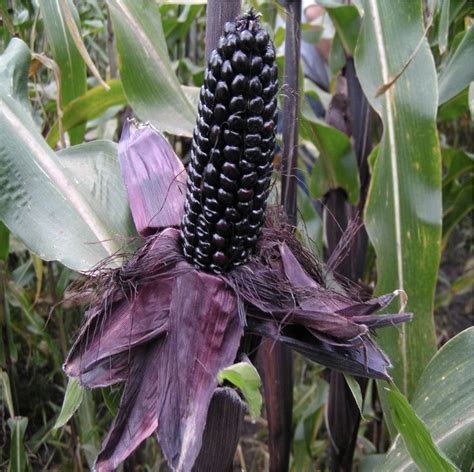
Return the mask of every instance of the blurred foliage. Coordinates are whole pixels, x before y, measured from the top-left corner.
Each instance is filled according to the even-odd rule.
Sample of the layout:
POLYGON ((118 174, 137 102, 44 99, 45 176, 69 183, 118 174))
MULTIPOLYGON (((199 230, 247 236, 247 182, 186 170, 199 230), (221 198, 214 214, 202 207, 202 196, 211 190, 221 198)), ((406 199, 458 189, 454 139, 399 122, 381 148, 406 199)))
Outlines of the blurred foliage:
MULTIPOLYGON (((193 96, 203 80, 204 68, 205 2, 148 2, 148 15, 143 15, 145 2, 92 0, 61 2, 45 0, 0 0, 0 53, 4 52, 13 36, 25 41, 32 55, 25 89, 32 117, 31 129, 47 156, 65 162, 72 157, 82 158, 72 145, 100 140, 117 140, 124 120, 133 113, 170 133, 170 140, 186 163, 190 145, 189 137, 195 111, 193 96), (109 92, 88 69, 76 43, 62 18, 64 5, 69 8, 81 33, 81 41, 101 77, 107 81, 109 92), (148 52, 154 60, 146 61, 148 52)), ((79 275, 59 262, 45 262, 31 251, 0 221, 0 470, 83 470, 91 467, 101 442, 118 407, 120 387, 92 391, 71 391, 61 367, 82 318, 84 301, 66 289, 79 275), (76 406, 79 412, 70 418, 76 406)), ((472 324, 474 266, 472 261, 473 231, 474 128, 472 99, 473 9, 471 1, 444 0, 425 3, 426 52, 434 58, 441 95, 436 119, 442 160, 442 255, 434 302, 439 345, 472 324)), ((360 198, 359 179, 350 140, 324 122, 339 74, 346 64, 346 54, 354 54, 361 24, 361 1, 345 8, 338 0, 323 0, 326 11, 320 19, 303 27, 303 36, 310 48, 317 48, 320 70, 305 65, 299 172, 300 234, 321 257, 325 252, 324 224, 320 199, 330 188, 343 188, 354 204, 360 198)), ((328 391, 327 373, 320 367, 295 356, 294 427, 291 469, 295 471, 327 470, 329 438, 324 422, 328 391)), ((391 441, 382 420, 383 412, 375 383, 369 382, 363 405, 355 457, 362 470, 377 470, 383 460, 392 461, 385 454, 391 441)), ((249 471, 262 471, 268 467, 265 418, 247 419, 235 462, 249 471)), ((456 337, 429 365, 415 390, 413 408, 429 427, 434 413, 422 405, 422 393, 435 382, 434 372, 445 358, 453 359, 452 345, 466 345, 473 332, 456 337)), ((277 1, 249 0, 243 3, 262 12, 262 20, 274 34, 280 57, 285 33, 283 8, 277 1)), ((157 443, 151 439, 128 460, 123 470, 165 470, 157 443)), ((363 279, 357 282, 372 289, 377 279, 374 247, 368 246, 363 279)), ((375 145, 382 139, 382 127, 377 120, 371 131, 375 145)), ((77 256, 74 248, 70 247, 71 257, 77 256)), ((124 237, 133 234, 124 230, 124 237)))

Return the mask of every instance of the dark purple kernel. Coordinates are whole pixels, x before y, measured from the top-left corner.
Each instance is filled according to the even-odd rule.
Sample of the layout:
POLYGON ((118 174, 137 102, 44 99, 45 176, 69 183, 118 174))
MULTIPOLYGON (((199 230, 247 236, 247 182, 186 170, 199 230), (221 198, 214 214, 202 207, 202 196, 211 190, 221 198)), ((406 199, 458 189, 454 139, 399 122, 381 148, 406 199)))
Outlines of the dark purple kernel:
POLYGON ((247 160, 244 159, 240 161, 239 166, 241 170, 245 173, 252 171, 256 168, 255 164, 247 160))
POLYGON ((212 71, 215 75, 219 74, 222 64, 222 59, 216 50, 212 52, 209 62, 210 67, 212 71))
POLYGON ((242 138, 240 133, 237 133, 233 131, 226 129, 223 133, 224 142, 227 144, 231 145, 240 146, 242 142, 242 138))
POLYGON ((234 114, 229 117, 227 121, 230 128, 235 131, 240 131, 244 129, 245 129, 245 121, 241 116, 234 114))
POLYGON ((249 188, 253 186, 257 180, 257 174, 254 170, 253 172, 252 172, 242 175, 241 183, 243 187, 249 188))
POLYGON ((260 209, 255 209, 251 211, 248 218, 251 223, 261 223, 262 220, 264 215, 264 211, 263 208, 258 208, 260 209))
POLYGON ((251 99, 249 103, 249 107, 248 107, 250 112, 257 115, 261 114, 264 109, 264 102, 262 98, 260 97, 256 97, 252 99, 251 99))
POLYGON ((201 135, 207 135, 209 132, 210 128, 208 124, 206 123, 202 117, 199 117, 197 121, 198 128, 201 135))
POLYGON ((230 235, 232 231, 232 227, 231 223, 230 223, 224 219, 220 219, 215 225, 216 232, 221 235, 224 236, 230 235))
POLYGON ((245 137, 245 144, 248 148, 249 147, 259 146, 261 142, 261 136, 258 134, 247 134, 245 137))
POLYGON ((212 223, 217 222, 220 216, 219 212, 209 209, 204 209, 203 213, 207 221, 212 223))
MULTIPOLYGON (((202 115, 204 119, 207 123, 208 122, 211 120, 213 114, 211 109, 204 104, 202 104, 202 115)), ((202 103, 201 101, 200 103, 202 103)))
POLYGON ((271 121, 268 121, 263 124, 262 135, 265 138, 269 138, 273 135, 275 123, 274 122, 270 120, 271 121))
POLYGON ((245 158, 251 162, 255 162, 260 158, 261 154, 261 149, 258 147, 253 147, 245 149, 244 154, 245 158))
MULTIPOLYGON (((253 236, 248 236, 246 239, 246 246, 250 248, 254 247, 258 239, 258 235, 256 234, 251 235, 253 236)), ((254 232, 260 229, 260 224, 256 225, 249 225, 249 232, 254 232)))
POLYGON ((205 82, 208 89, 212 92, 214 92, 217 84, 217 80, 210 70, 209 70, 207 74, 206 75, 205 82))
POLYGON ((194 252, 197 262, 199 262, 206 265, 209 260, 209 255, 203 252, 199 245, 197 246, 194 252))
POLYGON ((236 179, 240 177, 240 173, 238 169, 237 165, 231 162, 225 162, 222 166, 221 172, 227 177, 231 179, 236 179))
POLYGON ((239 201, 240 202, 249 202, 252 198, 254 194, 253 189, 241 188, 237 191, 237 198, 239 201))
POLYGON ((256 96, 260 96, 262 92, 262 85, 258 77, 253 77, 249 82, 249 92, 250 96, 254 97, 256 96))
POLYGON ((204 94, 204 101, 207 106, 211 108, 213 108, 212 107, 214 103, 214 94, 211 92, 206 88, 204 91, 203 96, 204 94))
POLYGON ((205 197, 214 198, 216 195, 216 188, 210 184, 206 182, 203 182, 201 189, 202 189, 202 192, 205 197))
POLYGON ((236 75, 231 84, 231 89, 232 93, 236 95, 245 93, 247 88, 248 82, 247 78, 242 74, 237 74, 239 75, 236 75))
POLYGON ((217 265, 222 266, 228 265, 229 261, 226 255, 221 251, 217 251, 212 257, 213 262, 217 265))
POLYGON ((268 44, 269 40, 269 36, 267 32, 264 30, 260 30, 256 35, 255 37, 256 43, 258 47, 262 53, 266 51, 268 44))
POLYGON ((217 233, 213 233, 211 241, 214 246, 219 249, 224 249, 228 244, 228 239, 222 236, 217 233))
POLYGON ((229 60, 225 60, 223 64, 221 70, 221 79, 228 81, 230 81, 233 79, 234 75, 231 64, 229 60))
POLYGON ((275 94, 273 85, 269 85, 268 87, 264 88, 262 92, 262 96, 265 101, 268 101, 272 99, 272 98, 275 94))
POLYGON ((243 30, 240 34, 240 40, 241 46, 242 48, 248 50, 246 51, 251 51, 254 47, 256 42, 255 39, 254 35, 248 30, 243 30))
POLYGON ((226 219, 227 220, 234 223, 240 220, 241 216, 239 212, 234 208, 233 207, 229 207, 225 209, 224 215, 226 219))
POLYGON ((263 176, 258 179, 255 186, 255 191, 258 193, 265 190, 268 187, 270 179, 267 176, 263 176))
POLYGON ((277 107, 277 101, 275 97, 274 99, 270 101, 267 105, 265 105, 262 115, 265 119, 268 119, 272 117, 277 107))
POLYGON ((222 49, 226 57, 231 58, 238 45, 238 37, 234 34, 229 34, 226 38, 224 43, 222 47, 222 49))
POLYGON ((221 129, 219 125, 213 125, 210 132, 209 137, 209 139, 213 147, 218 143, 220 132, 221 129))
POLYGON ((204 207, 208 208, 214 211, 218 211, 221 207, 218 201, 214 198, 206 198, 204 201, 204 207))
POLYGON ((205 254, 210 255, 212 251, 212 246, 209 242, 201 240, 199 241, 198 242, 198 248, 205 254))
POLYGON ((236 223, 234 227, 235 234, 238 235, 245 235, 248 231, 248 220, 245 218, 244 217, 241 221, 236 223))
POLYGON ((262 70, 259 76, 261 81, 264 86, 266 86, 270 83, 272 75, 272 71, 270 66, 269 65, 265 65, 262 70))
POLYGON ((230 96, 229 90, 227 84, 223 81, 219 81, 217 84, 215 92, 215 98, 217 102, 226 104, 229 100, 230 96))
POLYGON ((258 116, 254 116, 247 119, 247 128, 248 132, 253 133, 259 133, 262 131, 263 125, 263 121, 262 117, 258 116))
POLYGON ((210 241, 210 236, 208 232, 203 230, 199 228, 197 228, 195 233, 198 239, 201 240, 208 242, 210 241))
POLYGON ((273 64, 271 68, 271 77, 272 81, 276 81, 278 77, 278 68, 276 64, 273 64))
POLYGON ((214 110, 214 116, 216 123, 221 124, 227 119, 227 111, 225 106, 221 104, 217 104, 214 110))
POLYGON ((209 163, 206 167, 204 173, 204 179, 214 185, 217 185, 219 181, 219 172, 216 168, 212 163, 209 163))
POLYGON ((223 189, 229 192, 235 192, 239 187, 238 183, 236 180, 230 179, 224 175, 222 174, 221 173, 220 179, 220 183, 223 189))
POLYGON ((211 148, 211 144, 208 138, 204 136, 200 135, 198 138, 198 143, 201 149, 204 153, 209 152, 209 151, 211 148))
POLYGON ((266 52, 263 58, 264 62, 265 62, 268 64, 273 64, 273 63, 275 60, 275 51, 272 45, 269 45, 266 50, 266 52))
POLYGON ((222 188, 219 188, 217 192, 217 199, 221 204, 226 205, 230 205, 234 202, 234 197, 233 193, 228 192, 222 188))
POLYGON ((254 56, 251 58, 250 65, 250 70, 253 75, 259 75, 262 69, 263 65, 263 61, 261 57, 259 56, 254 56))
POLYGON ((248 56, 242 51, 238 50, 233 53, 232 57, 232 61, 231 61, 233 69, 237 72, 240 72, 245 74, 248 73, 249 67, 249 61, 248 56))
POLYGON ((243 96, 242 95, 238 95, 231 98, 229 105, 229 111, 232 113, 240 112, 244 112, 246 108, 246 102, 243 96))
POLYGON ((241 155, 241 151, 239 147, 235 146, 232 146, 226 145, 223 150, 223 154, 226 160, 227 160, 234 163, 239 161, 241 155))
POLYGON ((211 162, 215 165, 213 166, 219 167, 222 163, 224 160, 224 159, 220 150, 215 148, 211 149, 210 158, 209 162, 211 162))

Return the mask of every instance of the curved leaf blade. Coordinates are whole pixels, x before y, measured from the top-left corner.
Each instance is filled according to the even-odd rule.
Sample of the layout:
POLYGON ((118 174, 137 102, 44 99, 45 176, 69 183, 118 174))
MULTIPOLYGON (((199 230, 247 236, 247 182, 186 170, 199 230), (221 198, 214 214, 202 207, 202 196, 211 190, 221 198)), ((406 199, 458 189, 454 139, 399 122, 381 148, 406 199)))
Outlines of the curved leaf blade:
POLYGON ((436 126, 437 96, 435 65, 424 32, 422 3, 409 0, 384 1, 380 0, 364 0, 363 4, 365 13, 361 33, 356 50, 356 65, 361 84, 371 104, 382 118, 384 131, 375 163, 366 207, 365 220, 368 233, 377 254, 377 293, 384 293, 402 288, 408 295, 407 311, 414 313, 413 322, 397 328, 388 328, 379 334, 380 343, 394 364, 392 374, 399 388, 410 398, 424 368, 436 350, 436 343, 432 311, 440 252, 442 207, 441 202, 441 159, 436 126), (379 96, 377 92, 397 78, 395 82, 379 96))
MULTIPOLYGON (((467 470, 474 460, 474 452, 472 448, 472 440, 474 436, 474 406, 472 390, 474 383, 474 365, 472 361, 472 347, 474 343, 474 328, 470 327, 447 342, 433 358, 421 376, 418 386, 413 396, 412 407, 418 416, 426 425, 436 445, 462 470, 467 470)), ((401 438, 398 436, 388 453, 381 469, 387 472, 403 471, 405 472, 417 470, 401 438)))
POLYGON ((120 61, 120 73, 125 93, 132 107, 139 118, 143 121, 149 121, 159 130, 178 135, 191 136, 195 122, 196 112, 182 91, 172 68, 167 49, 158 4, 144 0, 108 0, 113 26, 117 41, 117 48, 120 61))
POLYGON ((26 107, 27 77, 30 55, 28 48, 21 40, 13 39, 4 55, 0 56, 0 117, 0 186, 3 190, 0 196, 0 218, 13 233, 19 236, 30 249, 43 259, 60 261, 72 269, 84 271, 90 269, 102 260, 119 252, 123 246, 123 238, 131 235, 130 227, 126 222, 130 217, 126 202, 125 190, 121 180, 116 157, 116 146, 112 143, 90 143, 63 152, 74 154, 76 158, 59 158, 49 147, 38 131, 26 107), (82 185, 80 180, 89 182, 89 187, 82 185), (81 151, 83 157, 76 159, 81 151))
POLYGON ((474 80, 474 68, 472 63, 472 59, 474 52, 474 25, 470 25, 459 45, 452 56, 447 61, 439 75, 439 100, 441 105, 458 94, 474 80))
MULTIPOLYGON (((60 92, 61 106, 64 107, 70 102, 79 96, 83 95, 87 89, 86 76, 86 66, 68 28, 64 13, 61 8, 60 2, 53 0, 40 0, 40 9, 41 9, 45 32, 51 49, 52 55, 59 68, 61 76, 60 81, 60 92)), ((74 144, 82 141, 84 131, 84 127, 75 130, 70 133, 71 141, 74 144)), ((68 0, 67 5, 77 22, 78 14, 71 0, 68 0)))

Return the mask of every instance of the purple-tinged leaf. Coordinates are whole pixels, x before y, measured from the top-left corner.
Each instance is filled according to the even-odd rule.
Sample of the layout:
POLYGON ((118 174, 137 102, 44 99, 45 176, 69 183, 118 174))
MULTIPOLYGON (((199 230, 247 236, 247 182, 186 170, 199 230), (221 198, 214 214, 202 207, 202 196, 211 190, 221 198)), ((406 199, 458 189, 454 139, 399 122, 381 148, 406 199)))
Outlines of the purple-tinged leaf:
POLYGON ((166 338, 161 338, 156 342, 150 343, 134 350, 133 356, 131 356, 127 380, 120 405, 119 411, 104 442, 103 448, 97 459, 95 467, 96 472, 110 472, 116 469, 120 463, 126 459, 145 439, 152 435, 158 424, 157 411, 163 399, 162 371, 160 367, 163 363, 162 357, 166 338))
MULTIPOLYGON (((221 278, 197 271, 185 262, 181 262, 174 278, 169 313, 169 327, 166 335, 132 350, 127 381, 119 411, 97 461, 96 468, 98 472, 106 472, 114 469, 137 448, 140 443, 155 431, 167 461, 177 471, 187 472, 191 470, 200 450, 210 401, 217 386, 217 373, 235 360, 243 329, 237 314, 235 295, 221 278)), ((157 284, 157 291, 170 291, 168 286, 157 284)))
POLYGON ((168 318, 171 296, 172 280, 162 280, 159 288, 149 285, 140 290, 136 296, 124 293, 118 288, 115 298, 121 297, 116 301, 112 301, 110 306, 106 303, 97 308, 98 312, 89 317, 89 321, 83 328, 66 361, 65 370, 69 376, 78 377, 81 383, 89 387, 110 385, 122 380, 128 365, 132 348, 147 342, 166 332, 168 325, 168 318))
POLYGON ((123 179, 127 190, 130 207, 137 231, 143 236, 148 236, 166 227, 179 225, 184 211, 184 200, 186 184, 186 172, 181 162, 165 138, 151 127, 147 126, 137 127, 133 124, 126 123, 119 144, 119 161, 123 179))
POLYGON ((282 342, 311 360, 332 369, 351 374, 366 377, 372 377, 387 380, 391 379, 386 370, 391 367, 390 361, 371 339, 366 336, 361 337, 359 345, 339 346, 327 343, 313 336, 304 328, 297 326, 286 326, 280 330, 277 324, 273 322, 257 323, 253 320, 249 325, 249 330, 254 333, 269 337, 282 342))
POLYGON ((190 471, 200 450, 209 404, 217 384, 217 374, 223 368, 232 364, 236 356, 243 330, 238 315, 235 295, 221 278, 194 270, 178 277, 173 292, 170 314, 170 331, 167 337, 166 352, 160 363, 161 376, 167 381, 163 387, 165 394, 158 411, 159 419, 157 435, 164 454, 170 464, 178 471, 190 471))

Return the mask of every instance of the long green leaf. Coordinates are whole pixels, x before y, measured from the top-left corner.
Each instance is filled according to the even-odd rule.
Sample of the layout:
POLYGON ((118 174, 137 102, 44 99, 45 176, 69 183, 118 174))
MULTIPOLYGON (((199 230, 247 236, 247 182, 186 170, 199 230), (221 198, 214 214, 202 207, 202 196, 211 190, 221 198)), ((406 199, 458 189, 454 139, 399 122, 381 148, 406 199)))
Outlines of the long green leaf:
POLYGON ((392 415, 396 428, 400 433, 409 452, 413 460, 417 465, 421 472, 430 472, 435 470, 441 472, 453 472, 457 469, 444 455, 436 446, 426 426, 413 410, 408 401, 395 386, 385 388, 388 400, 392 410, 392 415))
MULTIPOLYGON (((103 86, 99 85, 91 89, 81 96, 72 101, 64 108, 63 112, 62 123, 64 131, 67 131, 80 124, 84 124, 88 121, 96 118, 104 113, 112 106, 127 104, 127 100, 124 94, 121 82, 115 79, 107 82, 111 90, 106 90, 103 86)), ((48 143, 53 149, 59 140, 59 125, 57 121, 51 128, 46 139, 48 143)))
MULTIPOLYGON (((86 66, 82 57, 71 35, 59 1, 55 0, 39 0, 46 35, 51 49, 52 55, 59 68, 61 77, 60 84, 60 95, 62 108, 79 96, 83 95, 87 89, 86 76, 86 66)), ((74 144, 82 141, 85 127, 80 127, 70 133, 71 141, 74 144)), ((68 7, 78 22, 78 15, 74 5, 71 0, 68 0, 68 7)))
MULTIPOLYGON (((412 399, 412 406, 417 415, 426 425, 436 445, 443 451, 446 456, 462 470, 469 470, 474 460, 474 448, 472 447, 474 438, 474 365, 472 361, 472 351, 474 344, 474 328, 469 328, 450 340, 433 358, 423 373, 412 399)), ((380 469, 386 472, 414 472, 418 470, 409 454, 402 438, 398 436, 380 469)), ((431 467, 431 471, 444 469, 431 467)))
POLYGON ((196 111, 182 91, 169 59, 166 42, 163 32, 158 4, 146 0, 108 0, 114 31, 116 36, 121 78, 125 93, 134 111, 142 121, 150 121, 157 129, 178 135, 191 136, 195 121, 196 111))
POLYGON ((51 150, 36 128, 27 108, 27 77, 30 55, 27 47, 21 40, 14 38, 0 60, 0 188, 0 218, 13 233, 20 237, 27 246, 40 257, 47 260, 58 260, 74 270, 89 270, 104 258, 109 257, 122 249, 126 238, 133 234, 129 220, 126 195, 116 160, 116 145, 109 142, 90 143, 68 150, 61 159, 51 150))
POLYGON ((388 328, 379 333, 379 341, 395 365, 392 374, 399 388, 410 398, 424 368, 436 350, 436 341, 432 314, 434 293, 440 256, 441 224, 441 160, 436 126, 437 88, 435 65, 424 32, 422 2, 410 0, 363 0, 364 12, 363 24, 356 51, 356 67, 365 94, 383 121, 384 130, 369 189, 365 218, 367 230, 377 255, 377 293, 385 293, 402 288, 408 295, 407 311, 415 313, 413 322, 398 328, 388 328), (384 94, 378 96, 380 90, 385 90, 384 94), (396 82, 387 87, 397 77, 396 82))
POLYGON ((77 379, 69 379, 64 397, 62 406, 61 411, 55 423, 53 428, 56 429, 60 428, 66 424, 74 414, 81 404, 83 399, 84 390, 77 379))
POLYGON ((8 472, 22 472, 26 470, 27 462, 27 457, 24 442, 24 437, 28 423, 28 419, 23 417, 15 417, 9 419, 7 422, 11 432, 10 441, 10 459, 8 467, 8 472))
POLYGON ((474 25, 471 25, 464 35, 463 39, 452 55, 442 69, 439 75, 439 102, 441 105, 459 93, 471 83, 474 79, 474 68, 472 63, 474 54, 474 25))

